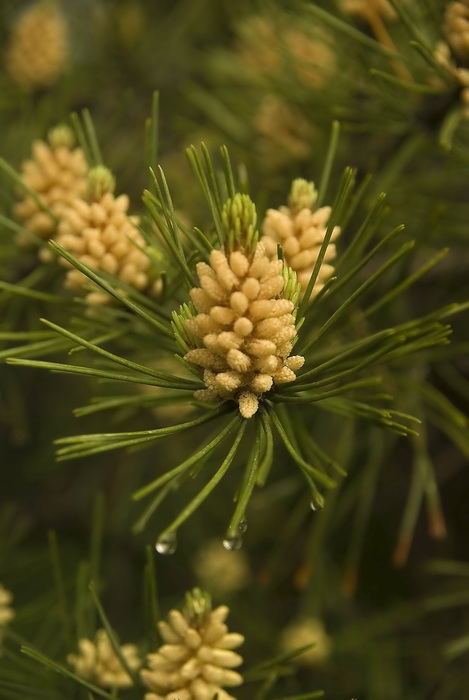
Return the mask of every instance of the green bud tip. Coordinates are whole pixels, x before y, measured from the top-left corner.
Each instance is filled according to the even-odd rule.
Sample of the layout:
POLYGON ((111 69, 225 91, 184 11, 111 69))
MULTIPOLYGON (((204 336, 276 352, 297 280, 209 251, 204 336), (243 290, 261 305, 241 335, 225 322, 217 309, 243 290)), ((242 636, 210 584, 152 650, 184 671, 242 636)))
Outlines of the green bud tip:
POLYGON ((305 208, 312 209, 317 199, 317 191, 313 182, 300 178, 298 178, 293 181, 290 192, 288 204, 292 213, 296 213, 305 208))
POLYGON ((50 129, 47 135, 47 139, 51 147, 54 148, 65 147, 69 149, 73 148, 76 141, 74 132, 67 124, 60 124, 50 129))
POLYGON ((115 179, 110 170, 104 166, 98 165, 90 170, 88 176, 88 198, 99 200, 105 193, 109 192, 113 193, 115 188, 115 179))
POLYGON ((234 197, 227 200, 223 206, 222 215, 222 220, 227 236, 229 249, 237 249, 254 248, 258 239, 258 235, 256 230, 257 216, 255 205, 249 196, 245 194, 237 193, 234 197))
POLYGON ((194 623, 201 624, 212 610, 211 598, 210 594, 207 593, 198 588, 195 588, 186 594, 185 601, 185 614, 187 619, 194 623))

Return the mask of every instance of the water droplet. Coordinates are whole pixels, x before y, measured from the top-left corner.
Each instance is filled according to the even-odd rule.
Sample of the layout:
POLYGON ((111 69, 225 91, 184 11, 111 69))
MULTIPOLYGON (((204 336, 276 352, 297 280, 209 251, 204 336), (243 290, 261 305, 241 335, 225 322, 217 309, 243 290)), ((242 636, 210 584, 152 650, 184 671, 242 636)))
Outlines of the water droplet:
POLYGON ((244 534, 247 530, 248 526, 247 519, 245 518, 243 518, 239 524, 238 529, 240 534, 244 534))
POLYGON ((315 494, 312 498, 310 502, 310 506, 311 510, 316 511, 321 510, 323 509, 325 504, 325 500, 323 496, 320 494, 315 494))
POLYGON ((223 541, 223 545, 226 550, 231 551, 235 551, 241 549, 243 543, 241 535, 230 536, 226 537, 223 541))
POLYGON ((159 554, 165 555, 169 555, 173 554, 176 550, 177 546, 177 540, 176 533, 169 533, 162 537, 157 541, 155 546, 156 550, 159 554))

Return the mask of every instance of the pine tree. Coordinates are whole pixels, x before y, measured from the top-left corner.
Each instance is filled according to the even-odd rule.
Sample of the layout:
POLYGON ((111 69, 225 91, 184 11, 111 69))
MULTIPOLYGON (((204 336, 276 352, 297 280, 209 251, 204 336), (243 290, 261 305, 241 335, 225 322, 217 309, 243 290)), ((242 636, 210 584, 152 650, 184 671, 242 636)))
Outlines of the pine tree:
POLYGON ((0 106, 0 344, 0 698, 5 700, 91 698, 146 700, 278 699, 461 700, 467 691, 469 640, 467 422, 468 205, 465 182, 469 148, 469 3, 465 0, 322 0, 257 3, 127 0, 75 3, 56 0, 27 0, 0 7, 0 31, 4 45, 0 106))

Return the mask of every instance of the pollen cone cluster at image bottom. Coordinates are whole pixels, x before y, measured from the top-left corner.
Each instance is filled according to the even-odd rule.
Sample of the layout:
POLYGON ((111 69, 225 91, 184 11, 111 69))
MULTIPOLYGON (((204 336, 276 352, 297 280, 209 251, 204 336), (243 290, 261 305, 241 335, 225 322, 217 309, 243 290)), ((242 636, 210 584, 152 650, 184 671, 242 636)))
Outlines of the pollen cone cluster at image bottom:
POLYGON ((209 264, 198 262, 197 269, 200 286, 191 290, 191 297, 198 314, 193 318, 186 321, 187 329, 203 342, 204 347, 194 348, 185 354, 185 360, 204 368, 205 389, 195 393, 196 398, 208 401, 233 398, 238 402, 240 414, 249 419, 258 409, 260 395, 270 390, 274 384, 290 382, 296 378, 295 372, 304 364, 304 357, 290 355, 296 335, 294 302, 282 296, 285 283, 282 273, 283 263, 280 259, 272 261, 266 256, 264 244, 258 243, 252 256, 238 249, 227 254, 220 250, 212 250, 209 264))
POLYGON ((232 669, 242 664, 242 657, 232 650, 243 643, 244 637, 237 633, 230 633, 224 622, 229 612, 228 606, 221 606, 207 613, 200 621, 192 621, 188 615, 172 609, 168 616, 168 622, 160 621, 159 628, 164 643, 156 653, 148 655, 147 660, 150 668, 141 671, 142 680, 151 692, 145 694, 145 700, 211 700, 216 696, 221 700, 234 700, 223 688, 237 686, 242 683, 242 676, 232 669))

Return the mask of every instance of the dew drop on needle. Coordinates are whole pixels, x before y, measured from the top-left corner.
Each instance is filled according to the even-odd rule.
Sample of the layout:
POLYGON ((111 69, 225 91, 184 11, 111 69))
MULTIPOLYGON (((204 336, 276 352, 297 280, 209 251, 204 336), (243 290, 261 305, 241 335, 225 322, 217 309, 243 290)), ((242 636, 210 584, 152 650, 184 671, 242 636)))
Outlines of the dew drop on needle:
POLYGON ((226 550, 231 551, 235 551, 241 549, 243 542, 241 535, 230 536, 226 537, 223 541, 223 545, 226 550))
POLYGON ((169 555, 173 554, 176 550, 177 546, 177 538, 175 533, 171 533, 160 538, 157 542, 155 546, 156 550, 159 554, 165 555, 169 555))
POLYGON ((248 526, 247 519, 245 518, 243 518, 239 524, 238 529, 240 534, 244 534, 247 530, 248 526))

